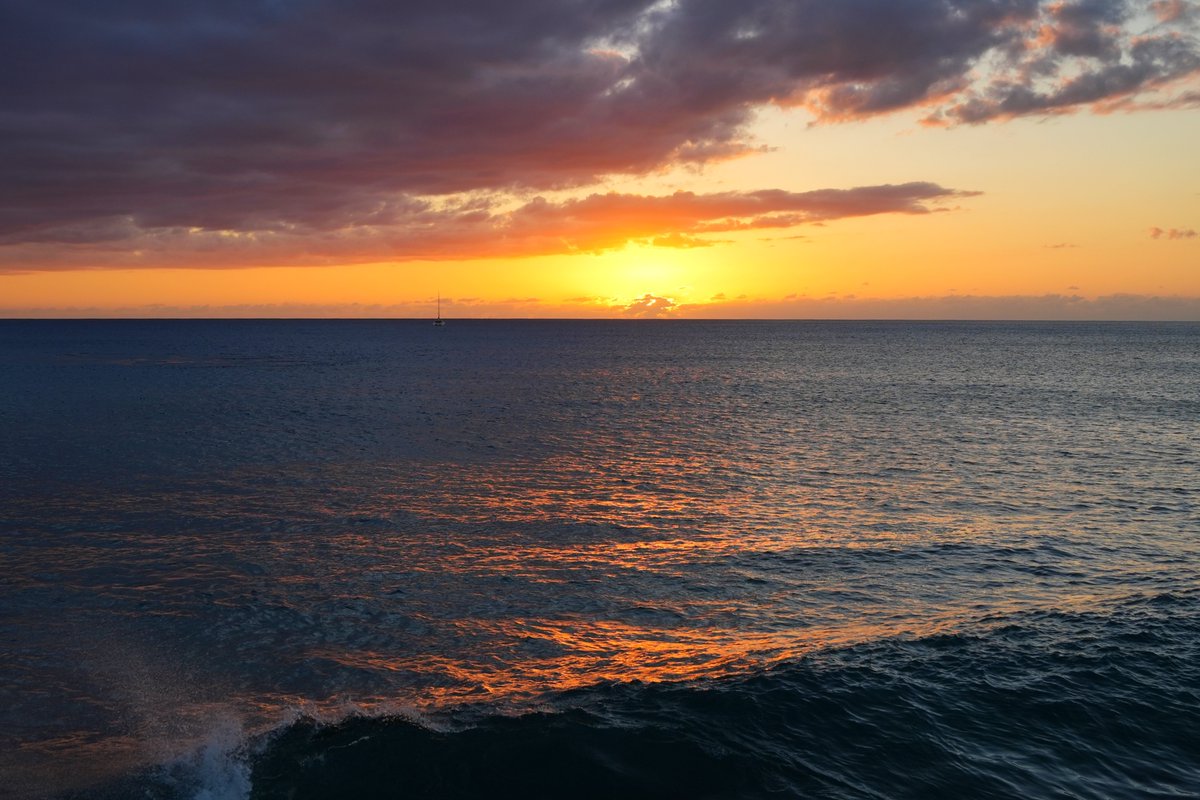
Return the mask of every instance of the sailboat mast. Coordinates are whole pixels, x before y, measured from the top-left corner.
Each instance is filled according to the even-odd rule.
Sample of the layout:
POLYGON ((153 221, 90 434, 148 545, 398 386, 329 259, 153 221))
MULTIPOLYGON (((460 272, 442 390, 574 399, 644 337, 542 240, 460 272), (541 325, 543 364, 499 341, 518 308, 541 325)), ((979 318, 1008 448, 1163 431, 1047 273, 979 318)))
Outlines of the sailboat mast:
POLYGON ((437 315, 434 321, 434 326, 441 327, 445 325, 445 322, 441 319, 440 312, 440 287, 437 293, 437 315))

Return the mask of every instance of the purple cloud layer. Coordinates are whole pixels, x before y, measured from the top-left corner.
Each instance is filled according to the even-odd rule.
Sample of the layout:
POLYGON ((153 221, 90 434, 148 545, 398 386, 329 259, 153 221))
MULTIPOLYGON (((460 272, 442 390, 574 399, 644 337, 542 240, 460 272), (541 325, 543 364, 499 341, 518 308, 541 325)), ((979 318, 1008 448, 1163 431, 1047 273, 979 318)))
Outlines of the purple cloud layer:
POLYGON ((428 223, 428 197, 467 194, 491 195, 581 186, 611 174, 642 174, 674 164, 727 158, 755 149, 746 129, 755 108, 770 103, 808 107, 823 121, 847 120, 919 107, 931 124, 973 124, 1017 115, 1062 113, 1084 106, 1131 108, 1194 104, 1193 82, 1200 70, 1196 6, 1181 0, 740 0, 509 0, 445 0, 434 5, 370 0, 199 0, 182 4, 134 0, 11 0, 0 13, 0 244, 11 266, 17 247, 39 244, 78 250, 193 231, 234 234, 223 246, 253 248, 236 236, 297 237, 413 229, 428 223))

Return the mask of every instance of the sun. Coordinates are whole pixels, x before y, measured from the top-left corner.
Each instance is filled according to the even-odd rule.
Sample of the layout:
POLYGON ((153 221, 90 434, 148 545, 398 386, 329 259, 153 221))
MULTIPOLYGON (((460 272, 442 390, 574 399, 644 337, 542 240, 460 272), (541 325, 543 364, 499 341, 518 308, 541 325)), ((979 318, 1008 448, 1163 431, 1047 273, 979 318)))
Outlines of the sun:
POLYGON ((702 297, 711 269, 705 261, 689 251, 641 244, 631 244, 622 249, 593 256, 589 262, 578 266, 577 275, 583 294, 606 297, 627 303, 646 296, 671 298, 677 302, 687 302, 702 297))

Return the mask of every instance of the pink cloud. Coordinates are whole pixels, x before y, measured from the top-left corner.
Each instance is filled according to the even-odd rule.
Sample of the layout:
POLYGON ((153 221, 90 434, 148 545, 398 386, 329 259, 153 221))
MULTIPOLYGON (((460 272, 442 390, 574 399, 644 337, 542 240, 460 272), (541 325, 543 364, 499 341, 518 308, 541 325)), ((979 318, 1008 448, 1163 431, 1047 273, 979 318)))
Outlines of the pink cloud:
POLYGON ((1195 12, 1195 7, 1190 3, 1183 0, 1154 0, 1148 5, 1161 23, 1172 23, 1182 20, 1195 12))

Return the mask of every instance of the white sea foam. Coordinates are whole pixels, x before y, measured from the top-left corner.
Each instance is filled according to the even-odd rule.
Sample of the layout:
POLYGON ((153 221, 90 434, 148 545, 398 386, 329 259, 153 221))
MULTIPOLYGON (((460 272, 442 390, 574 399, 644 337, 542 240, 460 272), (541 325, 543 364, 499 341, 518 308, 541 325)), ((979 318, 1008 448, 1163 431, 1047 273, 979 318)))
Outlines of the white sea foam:
POLYGON ((251 794, 251 745, 242 725, 232 717, 217 722, 197 748, 172 760, 161 768, 161 777, 175 795, 193 800, 246 800, 251 794))

